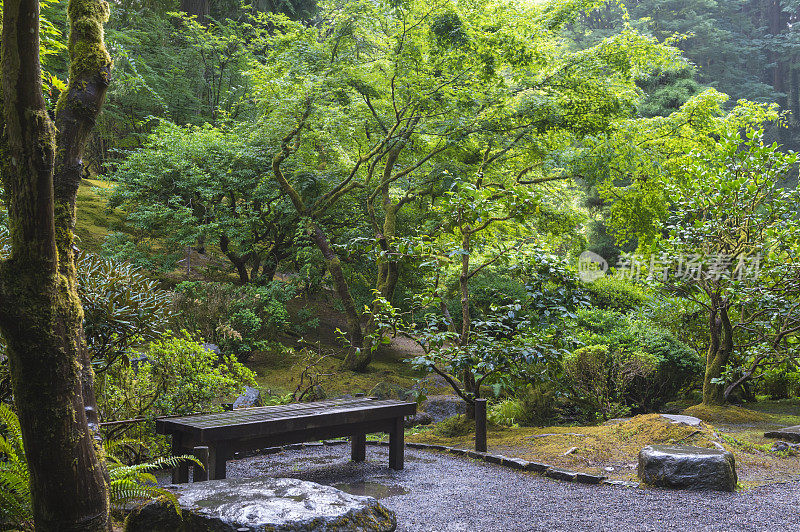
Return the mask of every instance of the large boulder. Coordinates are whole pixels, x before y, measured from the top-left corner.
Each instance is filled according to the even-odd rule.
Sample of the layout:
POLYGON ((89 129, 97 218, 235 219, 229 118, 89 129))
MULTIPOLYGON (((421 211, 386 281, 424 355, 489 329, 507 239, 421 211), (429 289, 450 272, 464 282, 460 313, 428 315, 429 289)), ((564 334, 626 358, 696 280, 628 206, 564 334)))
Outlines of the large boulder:
POLYGON ((444 420, 457 415, 465 414, 467 407, 466 403, 463 399, 456 395, 434 395, 429 397, 420 404, 420 411, 429 415, 433 422, 438 423, 444 420))
POLYGON ((395 514, 370 497, 352 495, 332 487, 295 479, 279 478, 257 478, 253 479, 226 479, 167 486, 177 496, 182 512, 182 520, 170 504, 160 501, 151 502, 133 511, 126 521, 126 532, 235 532, 241 529, 276 532, 385 532, 394 531, 396 527, 395 514))
POLYGON ((638 475, 643 482, 651 485, 663 487, 700 490, 734 491, 738 482, 733 454, 727 451, 680 445, 652 445, 644 448, 639 452, 638 475))

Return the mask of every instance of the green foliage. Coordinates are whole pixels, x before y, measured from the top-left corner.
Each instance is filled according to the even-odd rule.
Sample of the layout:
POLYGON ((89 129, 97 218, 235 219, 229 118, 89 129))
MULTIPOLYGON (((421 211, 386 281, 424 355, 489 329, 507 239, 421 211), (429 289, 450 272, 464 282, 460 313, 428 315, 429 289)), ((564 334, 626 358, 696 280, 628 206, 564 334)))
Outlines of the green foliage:
POLYGON ((767 395, 770 399, 777 400, 800 397, 800 370, 794 365, 786 363, 783 367, 779 366, 766 369, 755 383, 756 393, 767 395))
POLYGON ((640 351, 624 352, 610 349, 608 345, 593 345, 577 349, 565 357, 562 361, 565 376, 573 387, 568 393, 572 400, 584 408, 584 414, 590 418, 595 417, 604 420, 625 415, 630 411, 624 404, 623 395, 626 387, 637 378, 646 377, 656 370, 657 362, 653 356, 640 351))
POLYGON ((135 240, 124 238, 113 246, 125 254, 135 252, 137 256, 154 257, 148 267, 158 266, 168 271, 174 268, 178 259, 186 256, 187 246, 206 252, 205 246, 215 246, 230 262, 242 283, 258 280, 260 275, 267 273, 265 281, 269 282, 279 261, 288 257, 297 219, 286 210, 291 208, 278 191, 273 181, 264 175, 270 164, 262 146, 248 142, 242 131, 230 128, 200 127, 180 127, 163 120, 142 148, 131 154, 113 175, 119 182, 110 200, 110 206, 123 206, 128 213, 127 222, 135 231, 135 240))
MULTIPOLYGON (((96 380, 99 413, 105 421, 141 418, 152 419, 161 415, 184 414, 207 411, 220 411, 226 398, 231 399, 243 391, 245 385, 255 386, 254 374, 240 363, 234 355, 219 356, 209 351, 185 333, 180 335, 167 335, 149 343, 142 353, 143 358, 134 365, 117 363, 96 380)), ((153 422, 137 425, 124 425, 108 429, 109 439, 115 439, 125 435, 153 444, 146 450, 153 456, 162 452, 163 442, 153 439, 153 422)))
POLYGON ((29 484, 29 476, 19 421, 17 417, 6 404, 0 403, 0 527, 33 530, 33 517, 29 484))
POLYGON ((516 391, 514 396, 503 400, 491 406, 488 416, 491 421, 499 425, 510 426, 514 425, 533 426, 543 426, 554 421, 558 416, 557 398, 555 387, 551 384, 541 384, 535 385, 529 384, 516 391))
POLYGON ((153 500, 163 500, 171 504, 177 514, 181 516, 181 510, 176 496, 167 489, 159 487, 152 471, 175 468, 185 462, 192 462, 197 466, 203 466, 196 458, 190 455, 185 455, 174 457, 159 458, 149 462, 132 465, 127 465, 109 453, 106 464, 110 479, 109 492, 111 504, 114 509, 124 509, 130 503, 153 500))
POLYGON ((599 345, 623 357, 636 356, 641 353, 654 363, 653 370, 643 374, 637 374, 624 382, 618 400, 640 412, 650 412, 677 398, 679 392, 698 378, 704 368, 696 351, 680 341, 670 332, 649 320, 624 315, 615 310, 595 309, 578 311, 574 336, 578 344, 587 347, 599 345))
POLYGON ((76 263, 79 295, 84 312, 84 330, 88 347, 91 352, 96 371, 104 371, 122 356, 130 352, 134 345, 155 339, 166 331, 171 312, 172 301, 169 293, 158 288, 157 282, 150 279, 140 270, 130 264, 85 253, 77 256, 76 263))
POLYGON ((268 349, 277 342, 279 334, 292 327, 286 305, 295 295, 295 289, 292 285, 279 281, 274 281, 262 286, 250 285, 238 287, 230 284, 186 281, 176 287, 173 325, 176 330, 184 329, 196 332, 204 339, 218 345, 224 353, 235 354, 239 360, 244 361, 251 357, 255 351, 268 349))
POLYGON ((626 312, 639 308, 648 304, 650 298, 643 288, 624 279, 620 279, 613 276, 605 276, 585 285, 585 289, 593 306, 600 309, 626 312))
POLYGON ((220 360, 217 355, 205 349, 202 345, 185 335, 168 337, 149 343, 144 353, 147 359, 139 371, 138 378, 143 382, 151 382, 160 392, 153 403, 152 408, 162 414, 184 414, 204 410, 217 405, 220 398, 229 397, 242 391, 244 385, 255 385, 253 373, 236 360, 233 355, 223 355, 220 360))
MULTIPOLYGON (((29 484, 29 474, 18 417, 4 404, 0 404, 0 525, 5 529, 33 530, 33 514, 29 484)), ((117 442, 108 442, 106 446, 106 465, 110 479, 109 492, 111 506, 117 509, 124 508, 128 503, 157 499, 168 501, 180 516, 181 511, 174 493, 158 486, 152 471, 175 467, 184 462, 193 462, 199 466, 200 462, 192 456, 184 456, 160 458, 150 462, 133 465, 126 465, 112 453, 119 446, 117 442)))

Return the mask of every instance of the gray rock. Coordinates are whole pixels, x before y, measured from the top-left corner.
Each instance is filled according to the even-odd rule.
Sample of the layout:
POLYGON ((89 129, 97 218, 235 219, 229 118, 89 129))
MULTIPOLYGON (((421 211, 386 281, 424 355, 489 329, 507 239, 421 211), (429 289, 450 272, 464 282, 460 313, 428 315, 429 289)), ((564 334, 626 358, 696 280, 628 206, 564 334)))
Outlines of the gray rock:
POLYGON ((639 452, 638 477, 645 483, 656 486, 700 490, 734 491, 738 481, 733 454, 727 451, 680 445, 652 445, 644 448, 639 452))
POLYGON ((393 531, 396 527, 395 515, 371 497, 351 495, 332 487, 295 479, 279 478, 258 478, 254 479, 228 479, 168 486, 177 496, 183 515, 183 522, 169 503, 162 501, 151 502, 133 511, 126 522, 126 532, 233 532, 243 528, 252 531, 319 532, 393 531))
POLYGON ((549 467, 544 473, 546 477, 558 480, 569 481, 575 481, 577 477, 577 473, 572 471, 551 467, 549 467))
POLYGON ((600 475, 595 475, 584 473, 578 472, 576 475, 576 481, 580 483, 589 484, 599 484, 604 481, 608 477, 600 475))
POLYGON ((221 355, 221 351, 219 347, 215 344, 209 343, 203 343, 202 346, 205 350, 214 353, 214 354, 221 355))
POLYGON ((502 461, 502 465, 508 467, 515 469, 523 470, 527 470, 528 461, 517 458, 511 458, 504 458, 502 461))
POLYGON ((428 414, 432 419, 434 423, 438 423, 448 418, 466 413, 466 402, 458 396, 454 395, 434 395, 428 397, 420 406, 420 411, 428 414))
POLYGON ((245 386, 245 392, 236 399, 233 404, 233 409, 244 408, 262 405, 261 392, 256 388, 245 386))
POLYGON ((774 438, 778 439, 785 440, 792 442, 800 443, 800 425, 797 426, 787 427, 777 430, 764 433, 764 436, 768 438, 774 438))
POLYGON ((800 449, 800 444, 793 444, 788 442, 782 441, 774 442, 770 449, 771 451, 776 452, 786 451, 790 449, 800 449))
POLYGON ((532 471, 538 473, 542 473, 546 471, 546 470, 551 467, 547 464, 536 462, 529 462, 526 466, 526 471, 532 471))
POLYGON ((440 393, 442 389, 451 389, 450 384, 440 375, 433 373, 420 380, 412 386, 412 389, 417 391, 425 395, 430 395, 440 393))
POLYGON ((699 426, 702 421, 698 418, 692 416, 672 414, 661 414, 662 417, 668 419, 674 424, 682 423, 691 426, 699 426))
POLYGON ((410 391, 396 384, 383 381, 376 384, 367 395, 373 397, 380 399, 392 399, 405 400, 409 397, 410 391))
POLYGON ((428 425, 433 423, 433 419, 428 413, 424 412, 419 412, 413 416, 407 417, 404 422, 406 428, 411 428, 411 427, 428 425))

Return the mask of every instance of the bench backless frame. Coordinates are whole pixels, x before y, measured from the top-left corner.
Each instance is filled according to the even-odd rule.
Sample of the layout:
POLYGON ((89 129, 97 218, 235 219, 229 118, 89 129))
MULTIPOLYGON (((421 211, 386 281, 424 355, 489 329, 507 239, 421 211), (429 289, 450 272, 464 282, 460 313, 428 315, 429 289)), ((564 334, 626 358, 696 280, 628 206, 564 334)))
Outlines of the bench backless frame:
MULTIPOLYGON (((416 403, 368 398, 363 398, 263 407, 245 408, 227 412, 156 420, 157 433, 172 435, 172 452, 174 456, 191 453, 195 447, 208 447, 207 471, 201 475, 210 479, 221 479, 226 477, 226 461, 236 452, 344 436, 351 437, 351 457, 353 461, 365 461, 366 433, 384 432, 389 434, 389 467, 398 470, 403 469, 404 457, 404 417, 416 414, 416 403)), ((188 466, 184 465, 173 472, 173 482, 188 482, 188 466)))

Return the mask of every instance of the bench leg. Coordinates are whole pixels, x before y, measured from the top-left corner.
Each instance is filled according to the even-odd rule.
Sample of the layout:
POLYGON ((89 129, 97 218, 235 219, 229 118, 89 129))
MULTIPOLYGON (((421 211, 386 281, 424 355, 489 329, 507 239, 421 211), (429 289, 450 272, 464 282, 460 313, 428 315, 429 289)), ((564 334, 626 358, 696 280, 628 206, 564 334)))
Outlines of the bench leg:
POLYGON ((361 462, 365 461, 366 455, 366 436, 365 432, 360 434, 356 434, 351 437, 351 460, 355 462, 361 462))
MULTIPOLYGON (((172 470, 172 484, 188 483, 189 471, 189 464, 183 461, 180 465, 172 470)), ((179 432, 172 435, 172 446, 171 450, 172 456, 179 456, 185 453, 182 443, 182 436, 179 432)))
POLYGON ((208 480, 226 479, 226 462, 230 454, 226 446, 219 444, 209 446, 208 475, 208 480))
POLYGON ((399 417, 394 420, 392 429, 389 436, 389 467, 394 470, 402 470, 404 467, 404 417, 399 417))
POLYGON ((209 458, 209 447, 205 446, 198 446, 193 448, 193 455, 202 463, 202 467, 195 464, 193 466, 193 481, 195 482, 208 480, 209 458))

